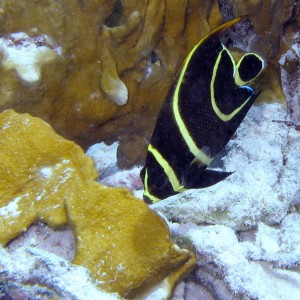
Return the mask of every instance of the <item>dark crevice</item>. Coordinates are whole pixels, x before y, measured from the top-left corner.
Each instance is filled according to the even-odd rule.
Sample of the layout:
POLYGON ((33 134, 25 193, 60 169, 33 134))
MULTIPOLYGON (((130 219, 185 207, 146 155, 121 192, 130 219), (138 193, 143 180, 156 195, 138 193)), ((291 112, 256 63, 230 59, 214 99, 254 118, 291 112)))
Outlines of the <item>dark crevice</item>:
POLYGON ((112 13, 108 16, 104 22, 104 25, 111 28, 119 26, 123 23, 123 17, 124 19, 123 12, 123 5, 122 0, 116 0, 112 13))
POLYGON ((153 51, 151 51, 150 57, 150 61, 153 65, 154 64, 158 66, 161 66, 161 61, 159 56, 154 49, 153 51))

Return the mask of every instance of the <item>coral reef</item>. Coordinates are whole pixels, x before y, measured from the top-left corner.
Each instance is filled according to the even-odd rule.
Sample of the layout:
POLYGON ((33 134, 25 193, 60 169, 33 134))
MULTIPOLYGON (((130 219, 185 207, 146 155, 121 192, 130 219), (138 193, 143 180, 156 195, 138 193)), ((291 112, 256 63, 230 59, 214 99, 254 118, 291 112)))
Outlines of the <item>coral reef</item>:
MULTIPOLYGON (((257 226, 260 221, 270 225, 276 225, 285 217, 288 211, 298 209, 300 202, 299 198, 300 192, 299 178, 300 172, 298 165, 300 149, 300 136, 297 127, 286 121, 286 111, 282 105, 274 103, 255 106, 250 110, 245 119, 238 129, 235 135, 222 152, 215 159, 209 168, 217 169, 234 173, 220 183, 204 189, 189 190, 176 196, 170 197, 159 203, 151 205, 153 209, 167 217, 168 219, 183 223, 192 222, 196 224, 221 224, 237 230, 248 230, 257 226)), ((127 186, 138 196, 142 198, 142 189, 138 189, 138 185, 132 184, 137 181, 140 168, 136 167, 131 170, 122 170, 114 169, 99 181, 112 186, 127 186)), ((97 152, 93 153, 89 150, 92 158, 97 162, 97 152)), ((102 148, 102 145, 94 145, 91 149, 102 148)), ((108 164, 110 159, 108 155, 104 165, 108 164)), ((110 162, 114 164, 117 160, 113 158, 110 162)))
POLYGON ((293 11, 296 5, 294 1, 287 0, 278 2, 274 2, 269 0, 250 1, 234 0, 221 0, 220 2, 227 6, 227 15, 233 14, 235 16, 244 15, 248 15, 257 35, 253 44, 254 49, 264 54, 264 57, 269 60, 278 56, 279 49, 281 40, 280 37, 284 29, 285 24, 291 19, 293 11))
POLYGON ((290 31, 297 32, 298 12, 293 1, 274 2, 270 1, 240 1, 236 0, 208 1, 118 1, 106 1, 102 0, 86 1, 65 0, 57 2, 47 0, 22 2, 15 0, 3 0, 1 4, 0 24, 2 33, 1 44, 0 109, 13 108, 19 112, 28 112, 49 122, 57 132, 85 147, 97 141, 120 141, 118 152, 118 166, 129 167, 144 160, 146 148, 145 139, 150 137, 158 112, 178 69, 187 53, 200 38, 227 19, 239 15, 247 14, 253 26, 246 22, 235 32, 230 35, 234 45, 247 46, 247 50, 258 51, 268 62, 263 88, 270 99, 284 101, 280 83, 278 59, 292 46, 288 39, 281 39, 282 35, 290 31), (27 52, 35 48, 36 55, 28 57, 27 52), (17 59, 12 53, 18 53, 17 59))
POLYGON ((60 54, 61 50, 59 47, 55 49, 51 49, 51 40, 46 36, 38 36, 31 39, 26 33, 12 33, 0 39, 0 48, 3 55, 2 63, 4 70, 15 70, 21 79, 27 83, 35 83, 41 79, 41 68, 43 65, 55 60, 56 56, 60 54))
POLYGON ((267 0, 251 1, 227 0, 220 0, 221 12, 225 19, 230 19, 235 16, 244 15, 248 15, 250 23, 244 25, 234 34, 233 43, 242 49, 245 48, 261 54, 267 62, 268 66, 261 87, 263 90, 258 100, 267 98, 271 102, 280 102, 285 103, 286 92, 283 95, 280 73, 280 66, 278 62, 281 56, 288 48, 292 48, 293 44, 285 42, 283 36, 289 22, 293 22, 295 11, 297 6, 295 2, 291 1, 272 2, 267 0))
POLYGON ((6 249, 0 247, 0 296, 24 298, 28 295, 44 298, 119 299, 119 295, 103 294, 97 287, 131 297, 166 298, 177 279, 195 264, 191 253, 177 248, 172 242, 166 223, 125 189, 104 187, 95 182, 96 177, 103 184, 131 188, 137 196, 142 193, 137 168, 123 172, 117 167, 128 168, 143 161, 149 139, 162 103, 185 56, 199 39, 226 20, 242 15, 249 17, 224 37, 232 48, 258 52, 267 61, 267 68, 257 87, 263 90, 257 102, 279 102, 287 105, 287 111, 278 105, 255 106, 228 146, 226 158, 218 160, 214 166, 236 172, 222 183, 202 191, 189 191, 151 207, 174 223, 168 223, 175 241, 182 247, 196 250, 198 267, 175 291, 174 299, 213 298, 282 298, 299 294, 299 175, 299 147, 300 101, 299 34, 300 20, 299 1, 241 0, 185 1, 175 0, 127 1, 87 0, 35 1, 2 0, 0 4, 0 111, 4 111, 0 116, 1 165, 0 170, 0 242, 6 249), (77 266, 48 253, 41 242, 29 236, 35 231, 40 238, 61 230, 71 223, 75 238, 70 233, 71 253, 62 253, 54 246, 52 251, 66 258, 86 267, 77 266), (5 110, 10 108, 45 119, 60 134, 86 147, 95 142, 105 141, 110 146, 114 141, 114 159, 102 159, 103 146, 89 151, 101 173, 95 171, 92 160, 85 156, 81 148, 57 135, 41 120, 5 110), (56 229, 37 229, 45 225, 29 226, 39 220, 56 229), (18 251, 23 238, 28 235, 30 240, 18 251), (77 253, 71 252, 75 242, 77 253), (11 241, 29 228, 28 232, 11 241))
POLYGON ((40 119, 26 114, 19 114, 10 109, 0 113, 0 140, 1 144, 0 155, 2 163, 0 169, 0 191, 1 195, 0 206, 0 243, 5 245, 36 221, 42 221, 53 227, 59 227, 69 223, 74 232, 76 243, 76 251, 74 263, 87 267, 101 289, 111 292, 117 292, 122 296, 126 295, 131 297, 149 292, 163 281, 166 295, 170 294, 175 282, 193 266, 195 260, 192 253, 173 244, 171 240, 169 230, 164 220, 151 210, 143 202, 138 200, 126 189, 107 188, 94 181, 97 175, 92 159, 85 155, 80 147, 56 134, 50 126, 40 119))

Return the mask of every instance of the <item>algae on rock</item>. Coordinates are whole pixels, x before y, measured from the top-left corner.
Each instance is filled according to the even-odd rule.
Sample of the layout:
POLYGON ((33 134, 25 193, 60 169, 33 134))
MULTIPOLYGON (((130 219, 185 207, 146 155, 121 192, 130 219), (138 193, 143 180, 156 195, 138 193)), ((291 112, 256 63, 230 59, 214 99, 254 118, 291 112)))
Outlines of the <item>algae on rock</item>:
POLYGON ((176 281, 194 265, 195 261, 193 254, 186 250, 180 249, 172 243, 168 227, 164 221, 144 203, 133 196, 128 190, 105 187, 94 181, 97 175, 92 159, 88 157, 78 145, 56 134, 50 126, 40 119, 26 114, 19 114, 10 109, 0 113, 0 156, 2 163, 0 169, 0 243, 5 245, 34 222, 41 221, 55 227, 69 223, 74 231, 76 242, 76 255, 73 263, 87 267, 101 289, 111 292, 117 292, 122 296, 135 296, 145 292, 164 281, 167 289, 166 294, 170 293, 176 281))

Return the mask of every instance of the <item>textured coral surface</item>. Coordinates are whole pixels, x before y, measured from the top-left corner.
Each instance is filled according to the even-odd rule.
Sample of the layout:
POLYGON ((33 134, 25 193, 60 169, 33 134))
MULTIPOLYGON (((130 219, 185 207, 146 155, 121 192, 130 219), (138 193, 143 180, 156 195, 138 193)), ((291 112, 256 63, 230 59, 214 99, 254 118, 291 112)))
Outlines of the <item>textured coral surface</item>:
MULTIPOLYGON (((284 101, 280 81, 278 60, 281 54, 292 49, 292 39, 298 28, 299 11, 294 1, 240 1, 236 0, 204 1, 157 0, 149 1, 108 1, 102 0, 86 1, 64 0, 54 2, 49 0, 35 1, 1 0, 0 24, 2 35, 0 41, 1 63, 0 88, 0 109, 13 108, 19 112, 28 112, 49 122, 60 134, 79 143, 85 147, 96 141, 120 141, 118 160, 119 166, 127 167, 144 160, 146 145, 145 138, 149 139, 160 107, 184 58, 196 42, 208 32, 227 20, 246 13, 250 19, 239 25, 238 29, 229 35, 233 45, 245 50, 259 52, 269 64, 262 85, 269 99, 284 101)), ((296 72, 286 63, 282 68, 289 69, 291 79, 296 72)), ((294 98, 289 91, 284 91, 288 99, 294 98)))
POLYGON ((0 170, 0 241, 2 245, 6 244, 36 221, 42 221, 52 226, 58 227, 69 223, 74 232, 76 243, 76 252, 74 263, 88 267, 93 277, 104 290, 130 296, 146 292, 148 288, 165 280, 166 285, 166 293, 168 294, 179 277, 190 269, 194 263, 194 257, 190 251, 180 249, 172 243, 168 227, 162 218, 149 209, 147 205, 133 196, 131 192, 126 189, 107 188, 94 181, 98 174, 94 167, 92 159, 85 155, 80 147, 56 134, 50 126, 40 119, 26 114, 19 114, 10 109, 0 114, 0 155, 2 163, 0 170))
POLYGON ((84 156, 81 148, 73 143, 57 135, 49 125, 37 118, 33 118, 27 114, 19 115, 10 109, 0 114, 0 134, 1 144, 0 155, 1 159, 0 174, 1 207, 0 212, 0 243, 5 244, 38 219, 46 222, 52 226, 66 225, 67 219, 64 200, 77 197, 76 193, 72 193, 71 186, 81 186, 85 189, 85 182, 97 177, 97 173, 94 169, 92 160, 84 156))
POLYGON ((142 202, 133 197, 132 193, 126 189, 100 188, 98 183, 94 183, 94 187, 90 186, 86 193, 81 193, 79 199, 67 201, 67 208, 70 224, 74 230, 77 241, 77 250, 74 263, 88 268, 99 282, 99 286, 105 290, 112 292, 116 291, 121 295, 134 296, 143 289, 146 293, 148 286, 159 283, 169 276, 170 288, 178 278, 179 274, 188 270, 193 265, 193 257, 188 251, 179 249, 172 244, 169 231, 164 220, 151 210, 142 202))

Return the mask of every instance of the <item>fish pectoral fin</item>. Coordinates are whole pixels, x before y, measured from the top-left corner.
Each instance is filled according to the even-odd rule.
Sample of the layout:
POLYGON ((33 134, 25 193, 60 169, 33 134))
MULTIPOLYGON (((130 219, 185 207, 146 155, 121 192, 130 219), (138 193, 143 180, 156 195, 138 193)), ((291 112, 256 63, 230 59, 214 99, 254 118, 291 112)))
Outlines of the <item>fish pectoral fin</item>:
POLYGON ((223 180, 235 172, 226 172, 210 170, 206 170, 203 172, 197 172, 199 173, 193 172, 193 176, 190 172, 185 180, 185 188, 190 189, 205 188, 213 185, 223 180))
POLYGON ((194 158, 190 165, 191 166, 194 164, 198 165, 198 167, 201 167, 206 166, 210 164, 212 160, 211 155, 211 151, 209 147, 208 146, 204 146, 198 153, 194 158))

